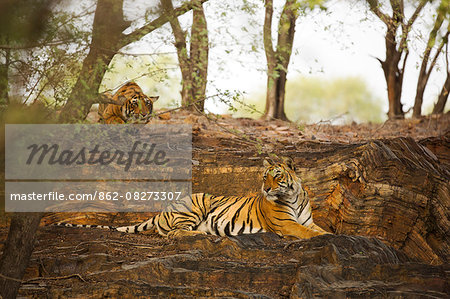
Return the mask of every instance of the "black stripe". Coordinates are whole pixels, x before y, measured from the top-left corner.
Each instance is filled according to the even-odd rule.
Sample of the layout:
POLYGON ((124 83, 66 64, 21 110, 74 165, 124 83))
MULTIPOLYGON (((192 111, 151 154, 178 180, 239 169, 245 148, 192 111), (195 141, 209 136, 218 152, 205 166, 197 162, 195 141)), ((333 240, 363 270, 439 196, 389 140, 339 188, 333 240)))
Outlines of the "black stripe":
POLYGON ((218 227, 217 222, 213 222, 212 227, 212 228, 216 234, 217 236, 221 236, 221 235, 218 230, 218 227))
POLYGON ((274 216, 274 218, 280 221, 291 221, 295 222, 293 219, 289 218, 279 218, 274 216))
POLYGON ((244 233, 245 227, 245 225, 244 222, 237 234, 240 235, 244 233))
POLYGON ((226 236, 231 236, 230 226, 230 222, 228 222, 225 227, 224 232, 226 236))
POLYGON ((308 221, 309 221, 310 218, 311 220, 311 213, 309 216, 302 224, 303 225, 308 221))
POLYGON ((240 207, 238 209, 233 216, 231 220, 231 226, 232 224, 231 231, 234 231, 234 229, 236 222, 236 218, 239 216, 240 212, 246 204, 245 202, 243 203, 242 203, 240 207))

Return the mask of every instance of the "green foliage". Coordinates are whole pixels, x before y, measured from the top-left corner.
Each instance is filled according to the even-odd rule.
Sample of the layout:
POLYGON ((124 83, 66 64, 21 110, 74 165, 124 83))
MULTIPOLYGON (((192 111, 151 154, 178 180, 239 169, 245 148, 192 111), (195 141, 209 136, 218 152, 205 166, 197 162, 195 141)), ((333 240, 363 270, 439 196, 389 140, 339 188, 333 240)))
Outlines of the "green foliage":
POLYGON ((38 0, 33 2, 20 0, 18 1, 0 0, 5 3, 7 10, 0 13, 13 28, 18 29, 11 32, 0 28, 0 40, 4 43, 8 44, 10 48, 0 50, 0 63, 5 62, 4 67, 8 68, 6 83, 9 87, 11 97, 22 98, 21 102, 26 104, 41 103, 48 107, 57 108, 62 106, 70 93, 81 68, 81 62, 87 53, 90 34, 90 28, 86 24, 86 18, 93 13, 92 4, 89 8, 82 4, 77 9, 80 13, 76 15, 64 9, 64 5, 53 0, 38 0))
MULTIPOLYGON (((364 81, 358 78, 354 77, 332 79, 312 78, 299 77, 288 81, 286 89, 285 110, 288 118, 293 121, 299 122, 301 127, 303 122, 311 123, 329 120, 335 123, 349 122, 353 121, 360 122, 379 122, 383 121, 384 117, 382 109, 382 100, 374 97, 370 92, 364 81)), ((258 118, 264 110, 265 98, 265 94, 260 93, 245 100, 247 107, 241 107, 236 116, 254 117, 258 118), (255 109, 247 109, 250 105, 254 105, 255 109)))
POLYGON ((303 0, 305 1, 300 1, 300 8, 305 9, 314 10, 312 9, 318 8, 322 10, 326 10, 326 7, 323 5, 328 1, 326 0, 303 0))
POLYGON ((32 1, 20 0, 0 0, 0 39, 2 43, 8 42, 11 43, 24 43, 37 40, 46 28, 47 19, 50 12, 50 7, 53 1, 49 0, 36 0, 32 1))
POLYGON ((347 115, 346 120, 360 122, 381 122, 383 117, 381 105, 382 101, 375 98, 368 89, 364 81, 356 77, 350 77, 327 80, 316 78, 299 78, 288 83, 286 90, 287 95, 286 100, 286 110, 288 118, 294 121, 299 121, 316 122, 322 120, 332 120, 342 115, 347 115))

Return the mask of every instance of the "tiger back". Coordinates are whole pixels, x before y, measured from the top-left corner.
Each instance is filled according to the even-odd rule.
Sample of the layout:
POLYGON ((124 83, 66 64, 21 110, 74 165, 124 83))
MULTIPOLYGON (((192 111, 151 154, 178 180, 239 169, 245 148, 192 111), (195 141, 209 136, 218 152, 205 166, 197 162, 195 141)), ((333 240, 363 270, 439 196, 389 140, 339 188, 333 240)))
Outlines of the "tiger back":
POLYGON ((100 123, 111 124, 136 123, 147 123, 152 116, 153 108, 153 103, 158 100, 158 96, 149 97, 145 95, 139 85, 134 82, 129 82, 124 85, 113 95, 109 93, 104 93, 105 97, 110 97, 115 102, 123 102, 123 105, 100 103, 98 109, 99 121, 100 123))
POLYGON ((121 227, 115 229, 124 232, 135 233, 154 228, 162 235, 172 237, 202 234, 210 234, 222 236, 232 236, 244 234, 263 232, 273 232, 283 237, 308 238, 328 233, 313 222, 308 194, 302 188, 300 178, 296 175, 292 160, 288 159, 281 163, 275 163, 264 160, 265 168, 262 187, 262 194, 258 196, 241 197, 235 196, 216 196, 202 193, 194 194, 190 197, 191 211, 173 210, 169 212, 163 212, 138 225, 121 227))

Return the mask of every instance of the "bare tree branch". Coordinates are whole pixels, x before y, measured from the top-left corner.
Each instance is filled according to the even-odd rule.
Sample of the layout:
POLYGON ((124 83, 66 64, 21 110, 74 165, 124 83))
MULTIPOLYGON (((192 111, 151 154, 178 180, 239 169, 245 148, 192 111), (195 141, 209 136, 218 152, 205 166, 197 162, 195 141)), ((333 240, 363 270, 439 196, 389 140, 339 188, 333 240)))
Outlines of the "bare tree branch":
POLYGON ((430 0, 421 0, 418 6, 411 17, 406 24, 402 21, 402 38, 399 44, 400 49, 398 50, 402 51, 402 50, 407 48, 407 44, 406 46, 408 36, 412 26, 416 20, 423 8, 429 1, 430 0))
POLYGON ((367 1, 372 12, 388 26, 389 26, 390 17, 386 14, 384 13, 380 10, 380 6, 381 6, 378 0, 367 0, 367 1))
MULTIPOLYGON (((129 34, 124 36, 124 37, 119 43, 119 49, 131 43, 139 40, 146 35, 150 33, 156 29, 160 27, 169 21, 168 16, 165 14, 161 15, 161 16, 149 23, 129 34)), ((193 0, 183 4, 179 7, 173 10, 173 15, 177 17, 193 9, 196 5, 200 5, 209 0, 193 0)))
POLYGON ((167 17, 172 29, 175 39, 175 45, 177 52, 178 57, 180 61, 179 62, 180 67, 184 77, 185 75, 189 73, 188 63, 189 57, 187 51, 186 36, 186 32, 183 31, 174 10, 173 5, 171 0, 160 0, 164 13, 167 17))
POLYGON ((97 101, 98 103, 109 104, 119 105, 119 106, 123 105, 126 100, 127 99, 123 96, 119 96, 113 95, 109 92, 105 92, 98 95, 97 101))

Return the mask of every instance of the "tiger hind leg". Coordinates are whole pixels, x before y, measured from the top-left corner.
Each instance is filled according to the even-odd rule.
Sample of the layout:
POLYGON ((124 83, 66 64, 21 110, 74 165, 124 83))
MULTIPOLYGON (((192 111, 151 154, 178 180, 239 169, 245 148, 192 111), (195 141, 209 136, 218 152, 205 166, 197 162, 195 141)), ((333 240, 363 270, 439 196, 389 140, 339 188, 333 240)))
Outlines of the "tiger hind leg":
POLYGON ((308 229, 309 228, 322 233, 325 234, 332 234, 324 230, 319 226, 314 223, 310 223, 312 224, 308 225, 308 229))

